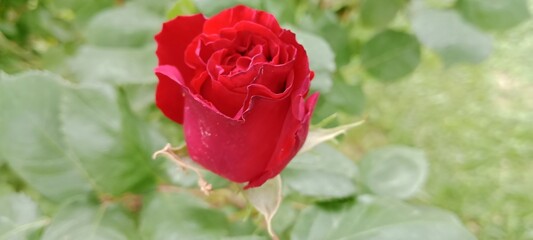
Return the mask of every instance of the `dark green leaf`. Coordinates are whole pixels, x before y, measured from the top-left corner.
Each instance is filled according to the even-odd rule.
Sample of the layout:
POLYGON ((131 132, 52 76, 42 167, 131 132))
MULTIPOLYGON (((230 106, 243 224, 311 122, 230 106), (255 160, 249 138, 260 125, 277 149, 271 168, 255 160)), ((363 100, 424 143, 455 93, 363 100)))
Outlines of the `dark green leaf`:
POLYGON ((397 146, 391 146, 375 150, 365 155, 361 163, 362 181, 369 187, 371 191, 379 195, 398 198, 402 199, 411 197, 419 191, 423 186, 426 180, 428 171, 428 164, 423 151, 413 148, 397 146))
POLYGON ((486 58, 490 55, 492 48, 492 42, 491 38, 474 27, 462 19, 460 15, 456 12, 451 10, 442 10, 428 9, 424 7, 414 7, 412 13, 412 24, 414 32, 421 43, 437 52, 440 56, 447 64, 460 63, 478 63, 486 58))
POLYGON ((47 223, 47 219, 40 219, 40 214, 37 205, 27 195, 20 193, 16 193, 2 194, 0 191, 0 239, 19 240, 25 240, 32 231, 43 226, 47 223))
POLYGON ((125 84, 152 83, 156 82, 156 78, 153 69, 157 64, 154 47, 150 46, 140 49, 131 49, 105 48, 90 46, 83 46, 79 51, 68 63, 71 70, 78 80, 85 84, 92 84, 96 82, 112 83, 118 85, 125 84))
POLYGON ((469 21, 484 29, 491 30, 505 30, 513 27, 527 20, 530 16, 527 0, 458 0, 456 7, 462 15, 464 17, 469 21))
POLYGON ((144 239, 159 240, 190 239, 217 239, 228 235, 229 223, 225 216, 222 212, 209 208, 207 204, 200 199, 184 193, 158 193, 147 203, 141 214, 140 227, 141 234, 144 239))
POLYGON ((311 207, 303 211, 293 229, 291 240, 320 240, 324 239, 333 240, 347 239, 354 240, 465 240, 475 240, 474 236, 468 232, 452 214, 444 211, 427 207, 412 206, 398 201, 381 199, 373 199, 369 197, 364 197, 355 205, 339 211, 330 211, 315 207, 311 207))
POLYGON ((337 150, 326 144, 322 144, 309 151, 296 156, 282 173, 283 183, 291 190, 301 195, 323 200, 348 197, 354 195, 356 191, 355 178, 357 174, 357 168, 353 162, 337 150))
POLYGON ((88 192, 91 186, 90 181, 76 157, 68 153, 65 147, 65 142, 61 133, 62 126, 59 118, 60 114, 60 102, 64 86, 58 83, 61 79, 57 76, 48 73, 35 71, 12 76, 0 82, 0 133, 0 153, 8 163, 11 169, 27 183, 42 194, 54 200, 61 200, 71 196, 88 192))
POLYGON ((387 30, 376 35, 363 45, 361 52, 361 63, 362 65, 368 73, 380 80, 387 81, 392 81, 403 77, 414 71, 420 61, 420 46, 415 37, 409 34, 397 31, 387 30))
POLYGON ((386 27, 394 18, 405 2, 402 0, 364 0, 361 7, 361 20, 363 24, 370 27, 379 28, 386 27))
POLYGON ((156 15, 142 8, 136 6, 132 4, 128 4, 127 6, 112 8, 101 12, 92 19, 87 26, 86 33, 87 42, 92 45, 107 47, 137 47, 153 41, 153 36, 161 27, 163 20, 156 15))
POLYGON ((113 205, 91 206, 93 205, 75 203, 64 207, 53 217, 51 225, 46 229, 41 240, 75 239, 78 240, 97 240, 124 239, 133 240, 140 239, 139 235, 136 230, 134 220, 125 211, 118 207, 113 205))

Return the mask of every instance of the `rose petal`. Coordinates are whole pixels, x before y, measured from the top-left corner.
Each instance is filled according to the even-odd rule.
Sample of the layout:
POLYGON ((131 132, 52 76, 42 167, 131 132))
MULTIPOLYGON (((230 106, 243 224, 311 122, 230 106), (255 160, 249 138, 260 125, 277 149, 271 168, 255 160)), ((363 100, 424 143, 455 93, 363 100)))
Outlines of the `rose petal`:
POLYGON ((262 75, 255 80, 254 83, 264 85, 274 93, 278 94, 284 92, 287 86, 287 79, 293 70, 293 61, 282 65, 278 65, 264 64, 262 68, 262 75))
MULTIPOLYGON (((171 65, 177 67, 180 73, 180 78, 191 79, 194 75, 194 71, 185 64, 184 54, 186 46, 200 33, 205 21, 204 15, 198 14, 192 16, 182 17, 184 16, 177 17, 163 24, 161 32, 156 35, 155 39, 158 45, 156 52, 159 61, 159 65, 171 65)), ((183 98, 181 88, 176 82, 162 75, 158 75, 159 80, 156 91, 156 104, 165 115, 172 120, 178 123, 182 123, 183 119, 183 98)))
POLYGON ((232 27, 236 24, 240 22, 250 21, 264 26, 270 30, 277 35, 277 34, 281 33, 282 30, 274 16, 269 13, 262 11, 256 10, 243 5, 237 6, 223 11, 209 19, 204 26, 204 33, 209 34, 218 34, 221 29, 232 27))
MULTIPOLYGON (((196 101, 200 103, 205 107, 209 109, 214 113, 226 119, 235 120, 229 117, 222 113, 209 101, 203 98, 200 94, 195 92, 189 87, 187 85, 179 70, 175 67, 170 65, 164 65, 156 67, 155 71, 159 78, 167 77, 176 83, 181 87, 183 93, 183 97, 188 95, 195 99, 196 101)), ((201 79, 197 79, 199 82, 204 81, 201 79)), ((184 109, 188 108, 184 103, 184 109)))
POLYGON ((203 85, 201 90, 201 94, 205 100, 210 102, 222 113, 230 118, 234 118, 237 113, 240 109, 246 97, 246 94, 233 92, 225 87, 224 85, 217 81, 206 81, 203 85), (223 99, 223 101, 220 100, 223 99))
POLYGON ((263 98, 254 101, 254 110, 249 113, 246 118, 241 121, 226 118, 216 113, 190 94, 186 94, 186 102, 184 122, 185 137, 191 158, 204 167, 234 182, 247 182, 258 176, 263 172, 275 151, 276 143, 280 137, 284 124, 285 116, 290 115, 290 98, 275 100, 263 98))
MULTIPOLYGON (((250 33, 256 36, 262 36, 264 39, 269 41, 271 45, 275 44, 279 44, 280 42, 278 35, 276 33, 272 32, 272 29, 260 24, 252 22, 243 21, 235 24, 233 27, 237 32, 245 32, 250 33)), ((259 38, 255 38, 256 40, 259 38)))
POLYGON ((165 116, 174 121, 178 123, 183 123, 183 114, 184 100, 181 86, 171 79, 164 75, 157 74, 159 81, 156 88, 156 104, 158 108, 162 111, 165 116))
POLYGON ((287 87, 284 92, 280 93, 275 93, 265 86, 260 84, 250 84, 247 88, 247 94, 242 107, 239 111, 234 118, 237 119, 247 119, 246 115, 249 115, 255 105, 255 101, 261 100, 278 101, 289 97, 291 93, 293 79, 291 74, 287 80, 287 87))
MULTIPOLYGON (((294 157, 303 145, 308 134, 310 120, 318 99, 319 94, 315 93, 309 97, 305 104, 305 116, 302 116, 302 120, 298 120, 293 114, 288 114, 283 127, 281 136, 276 147, 276 151, 273 155, 263 172, 255 178, 251 179, 245 187, 246 189, 260 186, 269 179, 278 175, 288 164, 294 157)), ((303 101, 303 98, 297 101, 303 101)))
POLYGON ((311 71, 309 69, 309 62, 307 54, 305 50, 302 45, 297 42, 295 34, 289 31, 285 31, 280 35, 280 39, 284 42, 295 47, 296 49, 296 55, 294 65, 295 66, 294 71, 295 77, 294 88, 295 94, 300 94, 304 92, 304 96, 306 95, 309 89, 308 85, 312 79, 311 71))
POLYGON ((284 133, 280 138, 275 152, 262 173, 251 180, 245 188, 257 187, 261 185, 269 179, 279 174, 284 167, 289 163, 303 145, 308 133, 309 123, 310 119, 318 98, 318 94, 311 95, 306 103, 303 98, 308 94, 310 82, 313 76, 309 69, 309 65, 307 55, 303 47, 296 40, 295 34, 289 31, 284 31, 280 37, 282 41, 296 47, 296 58, 293 66, 299 66, 294 68, 294 81, 287 88, 291 93, 291 113, 287 114, 282 132, 284 133))
POLYGON ((218 81, 225 85, 229 89, 236 92, 246 94, 247 90, 245 89, 258 78, 261 76, 261 71, 262 65, 256 65, 244 71, 228 76, 227 75, 219 76, 218 81))
POLYGON ((179 16, 164 23, 162 29, 155 37, 158 46, 156 52, 159 61, 158 65, 172 65, 177 67, 185 78, 190 74, 194 74, 194 72, 189 73, 190 69, 185 63, 184 53, 186 48, 192 41, 195 38, 199 35, 206 20, 202 14, 196 14, 198 15, 186 16, 179 16))
POLYGON ((226 49, 222 49, 213 53, 207 62, 206 69, 209 75, 212 80, 217 80, 219 76, 220 75, 224 73, 224 69, 220 65, 224 57, 226 57, 228 50, 226 49))

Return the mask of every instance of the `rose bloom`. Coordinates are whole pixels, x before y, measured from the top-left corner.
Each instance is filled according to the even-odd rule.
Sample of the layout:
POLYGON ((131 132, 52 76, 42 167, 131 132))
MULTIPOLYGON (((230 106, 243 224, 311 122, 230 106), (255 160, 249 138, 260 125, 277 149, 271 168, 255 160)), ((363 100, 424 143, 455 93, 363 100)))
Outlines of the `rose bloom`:
POLYGON ((184 127, 184 133, 190 157, 203 167, 234 182, 249 184, 245 188, 261 186, 264 182, 280 173, 303 145, 307 135, 311 116, 318 97, 318 93, 312 95, 306 100, 313 75, 309 68, 308 58, 305 50, 296 40, 295 35, 288 30, 282 29, 273 15, 244 6, 237 6, 223 11, 209 19, 200 14, 189 16, 179 16, 163 24, 161 32, 156 35, 158 64, 155 70, 159 80, 156 92, 156 104, 166 116, 184 127))

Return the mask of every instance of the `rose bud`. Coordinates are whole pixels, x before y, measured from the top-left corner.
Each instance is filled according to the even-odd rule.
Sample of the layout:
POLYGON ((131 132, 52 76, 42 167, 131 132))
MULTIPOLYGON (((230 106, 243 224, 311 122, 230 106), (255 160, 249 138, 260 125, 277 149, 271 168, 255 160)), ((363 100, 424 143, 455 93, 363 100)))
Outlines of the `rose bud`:
POLYGON ((167 117, 183 126, 186 143, 191 159, 207 169, 234 182, 249 184, 245 188, 261 186, 264 182, 280 173, 301 148, 307 136, 312 113, 318 97, 318 93, 313 94, 306 101, 313 73, 310 69, 307 54, 291 31, 281 28, 274 16, 266 12, 257 10, 244 6, 235 6, 207 19, 201 14, 190 16, 179 16, 163 24, 161 32, 156 35, 158 64, 155 70, 159 81, 156 92, 156 104, 167 117))

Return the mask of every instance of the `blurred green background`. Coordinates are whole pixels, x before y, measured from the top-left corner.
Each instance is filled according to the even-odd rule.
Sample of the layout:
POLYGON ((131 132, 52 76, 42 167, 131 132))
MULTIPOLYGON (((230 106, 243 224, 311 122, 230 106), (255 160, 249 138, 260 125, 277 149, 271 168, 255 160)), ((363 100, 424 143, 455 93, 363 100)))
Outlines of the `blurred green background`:
MULTIPOLYGON (((177 15, 201 12, 211 15, 224 8, 240 3, 267 10, 275 14, 283 25, 293 29, 307 50, 316 76, 312 89, 323 92, 314 119, 315 124, 335 113, 338 117, 328 123, 329 127, 367 117, 366 123, 339 139, 339 149, 357 162, 372 150, 389 145, 405 145, 424 150, 430 169, 426 185, 410 202, 436 206, 456 213, 469 230, 480 239, 533 239, 533 73, 533 22, 529 18, 533 1, 511 0, 369 0, 257 1, 173 0, 153 1, 147 0, 117 1, 101 0, 87 1, 65 0, 0 0, 0 69, 7 74, 16 74, 31 69, 47 70, 59 74, 73 84, 90 84, 96 82, 110 82, 127 95, 130 111, 160 130, 165 139, 175 144, 181 143, 179 127, 164 119, 153 105, 153 88, 155 81, 152 70, 156 63, 152 38, 164 20, 177 15)), ((4 156, 0 152, 0 180, 16 190, 25 190, 27 183, 7 164, 1 164, 4 156)), ((44 200, 44 208, 55 205, 44 200)), ((27 190, 31 196, 41 196, 31 190, 27 190)))

